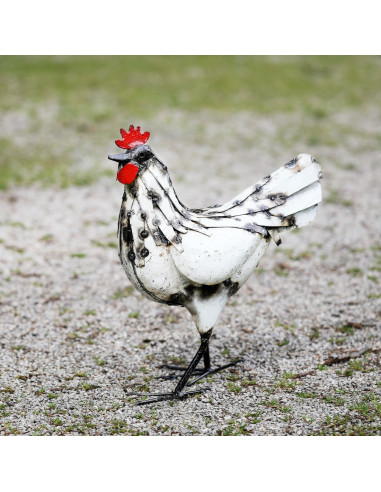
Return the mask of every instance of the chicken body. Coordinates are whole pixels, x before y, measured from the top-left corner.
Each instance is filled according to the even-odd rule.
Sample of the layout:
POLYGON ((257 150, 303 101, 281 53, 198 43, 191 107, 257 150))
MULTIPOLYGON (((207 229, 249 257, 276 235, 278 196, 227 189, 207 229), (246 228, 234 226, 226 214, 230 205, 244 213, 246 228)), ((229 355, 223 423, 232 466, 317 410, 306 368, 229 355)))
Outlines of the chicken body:
POLYGON ((282 229, 305 224, 306 220, 311 221, 316 211, 316 205, 321 198, 319 179, 320 167, 309 155, 299 155, 292 166, 282 168, 265 179, 265 184, 255 185, 225 205, 201 210, 189 210, 178 200, 166 167, 154 156, 147 161, 132 184, 126 185, 119 217, 119 254, 122 264, 131 283, 144 295, 152 300, 167 304, 185 306, 191 314, 200 333, 204 333, 213 327, 227 301, 246 281, 255 269, 268 246, 272 235, 282 229), (286 190, 285 182, 297 178, 302 170, 308 170, 308 166, 312 167, 309 180, 317 178, 301 196, 294 195, 295 206, 287 208, 292 214, 282 216, 282 210, 286 211, 287 200, 285 190, 282 194, 285 198, 276 196, 271 190, 278 189, 286 190), (280 186, 272 183, 280 173, 282 177, 280 186))
POLYGON ((190 312, 202 339, 208 334, 208 339, 215 324, 229 297, 236 293, 252 274, 269 245, 271 238, 280 245, 279 232, 294 227, 301 227, 311 222, 316 214, 317 205, 321 200, 321 189, 319 180, 322 176, 320 167, 314 158, 306 154, 300 154, 273 173, 241 193, 227 204, 201 209, 189 209, 180 202, 173 187, 167 168, 153 153, 149 146, 142 144, 125 153, 108 157, 119 162, 119 168, 123 170, 126 160, 138 167, 136 178, 130 183, 125 185, 118 225, 119 257, 129 280, 144 296, 161 303, 184 306, 190 312))

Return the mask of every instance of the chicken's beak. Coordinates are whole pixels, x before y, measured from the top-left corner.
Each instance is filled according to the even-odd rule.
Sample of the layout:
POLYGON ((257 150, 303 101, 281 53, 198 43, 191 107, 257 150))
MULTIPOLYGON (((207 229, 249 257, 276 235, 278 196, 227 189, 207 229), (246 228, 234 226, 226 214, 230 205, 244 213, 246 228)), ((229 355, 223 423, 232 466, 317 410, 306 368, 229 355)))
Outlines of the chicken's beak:
POLYGON ((119 163, 125 162, 130 160, 130 158, 128 154, 124 153, 122 154, 113 154, 108 156, 108 159, 115 161, 119 163))

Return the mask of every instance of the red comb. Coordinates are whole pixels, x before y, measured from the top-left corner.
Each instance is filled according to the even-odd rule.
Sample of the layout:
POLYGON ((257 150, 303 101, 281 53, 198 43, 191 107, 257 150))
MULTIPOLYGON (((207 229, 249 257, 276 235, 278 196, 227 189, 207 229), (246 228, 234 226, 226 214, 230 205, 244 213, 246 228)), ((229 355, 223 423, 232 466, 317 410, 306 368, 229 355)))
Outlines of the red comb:
POLYGON ((118 147, 125 149, 131 149, 139 145, 146 143, 149 138, 150 134, 149 132, 145 132, 141 134, 139 125, 135 130, 133 125, 130 125, 128 133, 124 129, 120 129, 121 137, 122 135, 122 140, 116 140, 115 142, 118 147))

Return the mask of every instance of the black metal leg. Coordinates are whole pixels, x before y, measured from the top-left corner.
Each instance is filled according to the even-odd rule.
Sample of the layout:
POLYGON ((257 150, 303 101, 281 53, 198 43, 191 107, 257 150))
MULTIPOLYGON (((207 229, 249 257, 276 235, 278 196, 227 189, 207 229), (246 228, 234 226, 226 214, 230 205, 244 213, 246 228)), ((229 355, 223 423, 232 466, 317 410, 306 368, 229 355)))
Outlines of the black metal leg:
MULTIPOLYGON (((194 368, 193 373, 198 373, 203 375, 211 368, 210 361, 209 347, 209 343, 210 335, 207 341, 207 345, 203 355, 204 364, 204 368, 194 368)), ((160 366, 162 368, 171 370, 176 371, 180 371, 184 372, 188 369, 186 367, 165 364, 160 366)), ((169 375, 163 376, 159 376, 155 379, 171 380, 176 379, 181 377, 181 375, 173 374, 169 375)))
POLYGON ((179 393, 183 389, 190 377, 194 370, 195 369, 208 348, 209 340, 213 330, 210 330, 206 333, 201 335, 201 344, 196 354, 185 372, 181 378, 174 391, 175 393, 179 393))
MULTIPOLYGON (((214 374, 230 367, 232 367, 239 363, 243 361, 243 359, 238 359, 222 366, 214 368, 211 367, 210 354, 209 347, 209 343, 210 335, 203 355, 204 364, 204 368, 200 369, 194 368, 192 373, 198 373, 197 377, 185 386, 191 386, 203 378, 209 375, 214 374)), ((177 366, 168 365, 164 365, 160 367, 166 368, 170 370, 183 371, 185 372, 188 368, 177 366)), ((172 380, 181 377, 181 375, 173 374, 165 376, 158 376, 157 379, 172 380)))
POLYGON ((212 369, 211 366, 210 360, 209 343, 204 353, 204 371, 198 376, 193 380, 187 384, 188 387, 191 386, 203 378, 209 375, 214 374, 223 370, 230 367, 234 366, 240 362, 242 362, 242 358, 222 366, 212 369))
POLYGON ((144 400, 137 403, 137 405, 144 405, 161 401, 166 400, 181 399, 189 396, 195 394, 201 393, 205 391, 210 388, 204 388, 200 390, 183 393, 182 391, 186 385, 190 377, 208 348, 209 339, 212 333, 212 329, 206 333, 201 335, 201 343, 199 348, 191 362, 185 371, 177 385, 172 393, 151 394, 151 396, 156 396, 157 398, 150 400, 144 400))
POLYGON ((211 366, 210 360, 209 343, 208 343, 207 347, 204 353, 204 372, 210 370, 211 366))

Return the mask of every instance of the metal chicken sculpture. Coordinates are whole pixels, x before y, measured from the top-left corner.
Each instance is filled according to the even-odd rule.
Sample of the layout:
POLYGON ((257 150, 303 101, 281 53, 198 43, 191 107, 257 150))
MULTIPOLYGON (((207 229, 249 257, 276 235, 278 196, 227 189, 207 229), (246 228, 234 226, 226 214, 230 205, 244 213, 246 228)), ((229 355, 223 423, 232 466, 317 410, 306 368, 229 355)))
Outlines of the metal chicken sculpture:
POLYGON ((232 200, 222 205, 201 209, 189 209, 180 202, 174 189, 167 168, 156 156, 146 143, 150 135, 131 125, 128 132, 121 130, 122 140, 117 140, 116 144, 127 152, 120 154, 109 155, 109 159, 118 162, 117 180, 125 185, 118 224, 119 256, 128 278, 137 290, 150 299, 160 303, 187 307, 201 336, 201 345, 187 368, 167 367, 171 369, 182 369, 183 373, 172 393, 151 394, 154 398, 141 401, 137 404, 146 404, 164 400, 181 399, 204 391, 209 388, 191 391, 185 389, 203 377, 234 365, 239 361, 215 368, 211 366, 209 352, 209 339, 219 316, 229 298, 236 293, 254 271, 273 238, 277 246, 281 243, 279 232, 291 228, 304 226, 312 222, 316 213, 317 205, 321 200, 321 188, 319 180, 322 176, 320 166, 311 155, 301 154, 241 193, 232 200), (197 366, 203 357, 204 368, 200 370, 197 366), (198 375, 189 383, 192 374, 198 375))

